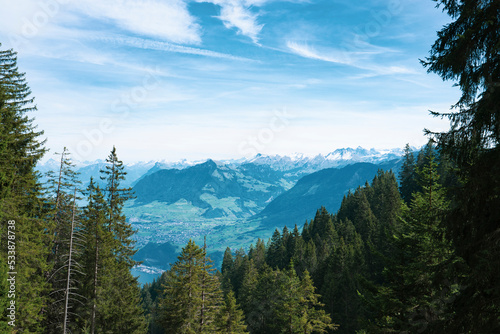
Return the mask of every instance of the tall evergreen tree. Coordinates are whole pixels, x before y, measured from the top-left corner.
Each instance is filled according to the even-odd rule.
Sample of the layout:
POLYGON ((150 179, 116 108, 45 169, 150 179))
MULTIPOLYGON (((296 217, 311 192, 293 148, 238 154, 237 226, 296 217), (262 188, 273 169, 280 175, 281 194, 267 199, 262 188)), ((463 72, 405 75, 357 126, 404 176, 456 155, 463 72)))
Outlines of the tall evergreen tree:
POLYGON ((197 246, 194 242, 190 240, 187 245, 183 248, 178 260, 167 273, 168 277, 162 286, 163 292, 159 304, 160 322, 167 333, 191 334, 192 333, 209 333, 215 331, 215 322, 216 316, 220 307, 221 297, 221 292, 218 279, 213 272, 212 266, 207 259, 205 250, 197 246))
POLYGON ((102 310, 100 314, 103 318, 104 328, 111 331, 119 332, 125 329, 130 333, 140 332, 144 330, 146 323, 140 303, 140 290, 137 278, 133 277, 130 270, 137 263, 132 259, 135 253, 134 244, 132 237, 135 232, 123 213, 123 207, 126 201, 132 198, 132 188, 121 188, 121 182, 125 180, 126 174, 124 170, 123 162, 118 159, 115 146, 106 160, 107 165, 101 172, 101 179, 106 181, 105 187, 107 215, 107 230, 114 237, 109 241, 113 256, 113 260, 109 268, 109 273, 103 283, 103 287, 108 287, 103 291, 106 298, 106 303, 102 305, 102 310))
POLYGON ((218 333, 223 334, 248 334, 246 329, 247 327, 244 322, 244 318, 243 311, 237 306, 235 297, 234 293, 231 289, 227 294, 224 299, 224 303, 220 310, 216 320, 217 324, 217 329, 218 333))
MULTIPOLYGON (((44 330, 42 325, 45 314, 44 309, 47 304, 49 286, 46 280, 46 274, 51 270, 47 261, 49 246, 52 236, 47 233, 47 226, 42 222, 45 214, 41 192, 35 167, 45 152, 44 141, 39 139, 44 131, 37 131, 32 119, 28 114, 37 110, 24 74, 19 71, 17 65, 17 54, 12 50, 0 51, 0 222, 0 235, 6 235, 7 221, 11 220, 15 221, 16 231, 16 268, 17 272, 16 283, 17 290, 23 292, 16 295, 16 320, 14 330, 30 332, 40 332, 44 330)), ((5 262, 7 247, 1 246, 0 255, 5 262)))
POLYGON ((500 236, 498 232, 500 217, 500 167, 500 59, 498 49, 500 41, 500 2, 493 0, 478 1, 470 0, 436 0, 437 4, 454 20, 440 31, 427 59, 423 63, 429 71, 436 73, 446 80, 456 80, 462 94, 455 107, 455 111, 447 114, 432 113, 436 116, 449 118, 451 126, 449 131, 434 134, 439 146, 457 168, 460 184, 452 193, 451 213, 447 220, 447 225, 457 249, 457 253, 464 258, 473 274, 462 283, 466 288, 457 300, 457 313, 453 322, 456 326, 454 332, 468 332, 483 333, 500 331, 500 289, 498 285, 500 278, 500 236))
POLYGON ((414 193, 409 209, 404 210, 401 227, 394 236, 394 242, 397 246, 386 272, 388 279, 389 285, 380 289, 380 299, 384 304, 377 306, 386 313, 380 318, 387 320, 380 322, 382 327, 398 332, 402 331, 417 332, 447 332, 444 323, 446 319, 447 307, 454 296, 457 285, 456 277, 450 271, 453 267, 453 263, 460 260, 454 257, 454 250, 443 226, 442 222, 449 205, 444 188, 439 183, 440 178, 437 172, 438 168, 435 158, 431 155, 427 164, 417 170, 422 191, 414 193))
POLYGON ((415 170, 416 163, 415 158, 413 152, 407 143, 404 150, 403 162, 399 175, 400 185, 399 189, 401 194, 402 199, 407 203, 409 203, 411 199, 412 194, 417 190, 415 170))
POLYGON ((123 212, 123 207, 126 201, 133 198, 131 187, 124 188, 120 186, 121 182, 125 179, 127 173, 124 170, 123 162, 118 159, 115 146, 113 148, 106 160, 106 164, 105 168, 101 170, 101 180, 106 181, 105 191, 108 209, 108 218, 109 222, 108 229, 112 231, 116 240, 115 253, 119 262, 124 262, 131 268, 135 263, 132 258, 136 251, 133 247, 134 243, 131 237, 135 233, 130 224, 126 222, 126 218, 123 212))
POLYGON ((86 303, 77 310, 80 315, 79 322, 81 328, 86 327, 91 334, 101 332, 101 324, 99 314, 102 312, 101 305, 104 301, 102 297, 103 289, 103 281, 110 272, 113 255, 110 245, 114 236, 108 231, 107 208, 103 193, 98 185, 91 179, 87 189, 88 195, 88 203, 84 210, 83 219, 84 249, 80 260, 83 270, 79 279, 81 286, 79 290, 86 300, 86 303))

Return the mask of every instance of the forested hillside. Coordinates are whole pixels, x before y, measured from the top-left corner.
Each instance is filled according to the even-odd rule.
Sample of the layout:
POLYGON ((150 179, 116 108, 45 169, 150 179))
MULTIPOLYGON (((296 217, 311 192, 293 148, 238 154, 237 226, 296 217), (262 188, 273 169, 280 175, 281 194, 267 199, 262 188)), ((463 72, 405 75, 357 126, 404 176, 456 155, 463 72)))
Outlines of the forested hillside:
POLYGON ((455 80, 462 92, 453 113, 433 115, 450 119, 451 128, 444 132, 426 131, 431 140, 419 154, 407 147, 397 181, 394 171, 380 170, 374 178, 344 197, 337 212, 329 212, 323 207, 299 230, 297 226, 283 226, 266 240, 260 240, 247 251, 226 248, 220 272, 214 268, 207 254, 207 246, 188 241, 174 264, 156 281, 141 288, 129 270, 135 265, 134 231, 123 213, 124 202, 134 197, 130 188, 122 186, 126 174, 114 146, 100 172, 102 183, 91 179, 86 189, 81 189, 66 147, 58 154, 59 168, 43 185, 34 167, 45 153, 43 134, 34 123, 36 107, 24 74, 18 68, 14 50, 0 51, 0 232, 0 333, 240 333, 263 334, 288 333, 500 333, 500 51, 500 1, 436 0, 437 4, 454 20, 440 31, 428 57, 421 64, 446 80, 455 80), (86 205, 78 206, 81 197, 86 205))
MULTIPOLYGON (((451 313, 451 302, 460 291, 456 275, 464 263, 454 252, 441 223, 450 205, 442 186, 448 175, 439 175, 439 170, 446 170, 447 163, 430 142, 416 158, 408 149, 402 173, 400 191, 412 191, 407 203, 402 199, 394 173, 380 170, 372 182, 347 195, 337 213, 331 215, 324 207, 318 210, 314 219, 306 223, 301 231, 296 226, 292 229, 285 226, 282 231, 277 230, 267 242, 262 240, 251 247, 249 252, 226 250, 220 275, 211 274, 226 295, 234 296, 244 315, 249 333, 277 333, 286 327, 288 333, 329 332, 334 330, 338 333, 408 331, 413 332, 430 329, 445 324, 451 313)), ((162 296, 168 296, 173 283, 171 275, 180 275, 173 269, 163 274, 159 280, 143 287, 144 308, 150 316, 152 333, 180 332, 182 327, 191 322, 196 323, 203 307, 201 303, 193 318, 186 317, 177 327, 170 325, 161 330, 162 319, 176 316, 162 308, 162 296)), ((185 270, 180 276, 187 281, 192 277, 185 270)), ((181 256, 175 266, 181 265, 181 256)))
POLYGON ((49 174, 47 184, 39 184, 39 175, 35 171, 36 164, 45 152, 41 138, 43 131, 37 131, 30 114, 36 109, 23 73, 18 71, 15 51, 0 51, 0 212, 2 243, 1 251, 0 294, 1 333, 144 333, 148 327, 140 305, 140 290, 136 279, 131 274, 130 270, 136 263, 131 259, 135 252, 131 237, 134 232, 122 212, 124 202, 131 197, 130 188, 123 188, 119 185, 124 179, 123 165, 113 148, 100 175, 105 185, 102 189, 92 180, 85 190, 80 187, 71 163, 69 152, 65 148, 59 153, 60 165, 57 173, 49 174), (81 196, 85 197, 87 205, 79 208, 75 203, 81 196))

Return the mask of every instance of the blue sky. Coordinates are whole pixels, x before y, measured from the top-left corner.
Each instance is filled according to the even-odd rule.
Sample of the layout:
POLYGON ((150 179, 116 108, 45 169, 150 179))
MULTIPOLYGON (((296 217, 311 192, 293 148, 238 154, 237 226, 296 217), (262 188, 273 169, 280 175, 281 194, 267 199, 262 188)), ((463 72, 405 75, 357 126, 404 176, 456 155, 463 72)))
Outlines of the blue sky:
POLYGON ((424 144, 423 128, 445 130, 449 123, 431 117, 427 110, 446 111, 458 100, 459 92, 452 82, 443 82, 436 74, 427 74, 418 60, 426 57, 439 29, 450 20, 429 0, 380 0, 358 1, 336 0, 106 0, 31 0, 13 1, 1 0, 0 39, 2 49, 13 48, 19 52, 19 67, 25 72, 37 104, 36 123, 48 139, 47 146, 53 152, 67 146, 78 160, 91 160, 105 157, 114 144, 124 161, 196 159, 211 158, 221 159, 251 156, 259 152, 267 154, 325 154, 341 147, 390 148, 424 144))

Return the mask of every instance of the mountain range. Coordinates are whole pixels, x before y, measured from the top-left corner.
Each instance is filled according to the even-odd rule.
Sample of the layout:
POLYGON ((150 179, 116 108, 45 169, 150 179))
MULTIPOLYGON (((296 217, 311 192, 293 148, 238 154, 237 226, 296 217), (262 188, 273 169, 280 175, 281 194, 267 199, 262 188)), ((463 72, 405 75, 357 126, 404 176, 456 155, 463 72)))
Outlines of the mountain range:
MULTIPOLYGON (((371 181, 379 169, 399 171, 402 153, 400 149, 380 151, 358 147, 335 150, 329 154, 310 157, 299 154, 291 156, 268 156, 259 154, 251 159, 216 161, 209 159, 205 161, 185 161, 175 162, 155 161, 126 164, 127 178, 125 186, 133 186, 136 198, 128 201, 123 211, 132 225, 138 231, 135 237, 139 250, 134 259, 145 262, 137 268, 136 273, 142 276, 148 274, 152 277, 168 267, 181 247, 190 239, 200 244, 205 236, 212 256, 218 263, 225 248, 247 248, 259 238, 268 239, 275 228, 292 227, 296 224, 300 227, 309 219, 313 218, 316 210, 323 206, 332 213, 337 211, 344 196, 350 191, 371 181)), ((80 178, 86 184, 92 175, 96 178, 105 164, 104 160, 84 163, 76 162, 80 178)), ((39 171, 56 170, 58 165, 57 160, 50 160, 39 166, 39 171)))
MULTIPOLYGON (((276 171, 287 171, 293 173, 297 173, 299 176, 311 173, 322 169, 336 167, 342 167, 352 163, 361 162, 379 163, 385 161, 396 159, 402 156, 403 150, 399 148, 385 150, 367 149, 360 147, 356 148, 345 148, 337 149, 325 155, 321 154, 314 156, 308 156, 298 153, 290 156, 257 154, 255 157, 223 160, 218 162, 230 166, 237 166, 247 164, 251 164, 267 166, 276 171)), ((183 169, 197 165, 207 160, 188 160, 184 159, 179 161, 153 160, 146 162, 142 161, 130 163, 124 162, 125 170, 128 174, 123 186, 130 186, 135 184, 141 177, 162 169, 183 169)), ((105 164, 105 161, 100 159, 93 161, 82 161, 72 160, 75 165, 75 170, 80 174, 79 179, 87 185, 91 176, 96 177, 105 164)), ((43 175, 50 170, 58 170, 60 162, 58 158, 54 157, 38 164, 36 169, 43 175)))

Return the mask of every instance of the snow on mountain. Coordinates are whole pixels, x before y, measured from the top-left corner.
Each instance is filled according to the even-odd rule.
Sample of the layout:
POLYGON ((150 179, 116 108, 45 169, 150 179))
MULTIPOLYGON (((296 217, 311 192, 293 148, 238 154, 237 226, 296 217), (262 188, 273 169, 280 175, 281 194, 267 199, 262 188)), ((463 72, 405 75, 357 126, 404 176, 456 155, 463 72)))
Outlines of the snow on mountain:
POLYGON ((394 149, 379 150, 373 149, 366 149, 360 147, 356 148, 344 148, 338 149, 325 155, 319 154, 312 157, 305 156, 302 154, 297 154, 290 156, 284 156, 276 155, 270 156, 259 154, 246 162, 251 163, 267 165, 276 170, 287 171, 291 171, 299 168, 308 172, 315 171, 326 168, 340 167, 359 162, 364 162, 377 163, 400 158, 403 154, 403 149, 398 148, 394 149))
MULTIPOLYGON (((238 166, 246 164, 265 165, 270 167, 274 170, 302 174, 314 172, 325 168, 340 167, 359 162, 381 163, 381 162, 400 158, 403 154, 403 149, 398 148, 381 150, 358 147, 356 148, 343 148, 337 149, 325 155, 321 154, 314 156, 307 156, 301 153, 295 153, 291 155, 270 155, 258 154, 252 158, 248 158, 230 159, 217 161, 217 165, 238 166)), ((193 161, 184 159, 179 161, 168 161, 164 160, 158 161, 143 161, 128 163, 125 164, 125 169, 128 174, 127 185, 135 183, 144 176, 156 171, 163 169, 184 169, 204 162, 207 160, 201 160, 193 161)), ((90 175, 99 171, 105 164, 105 160, 98 160, 94 161, 73 161, 77 169, 81 174, 82 181, 86 183, 90 175)), ((38 170, 43 174, 50 170, 58 170, 60 163, 56 158, 51 158, 46 161, 38 164, 38 170)))

